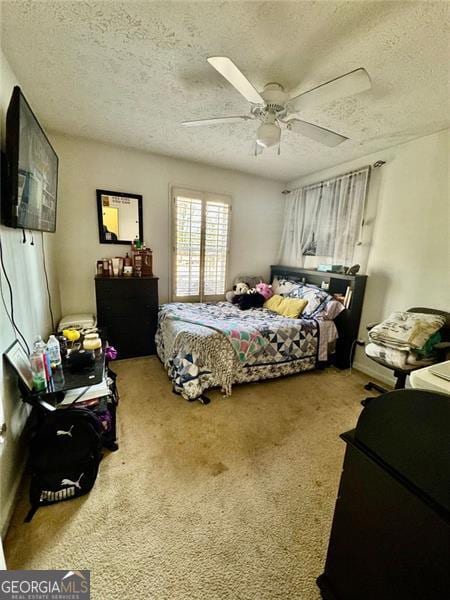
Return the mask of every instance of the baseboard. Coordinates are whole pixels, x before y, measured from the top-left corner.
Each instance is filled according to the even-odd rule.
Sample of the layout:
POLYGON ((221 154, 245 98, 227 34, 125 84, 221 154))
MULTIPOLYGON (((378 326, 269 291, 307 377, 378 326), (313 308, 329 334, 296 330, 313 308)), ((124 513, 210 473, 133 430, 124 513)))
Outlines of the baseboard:
POLYGON ((391 387, 395 387, 395 379, 387 374, 385 375, 379 372, 378 370, 366 365, 366 364, 356 360, 353 363, 353 368, 391 387))
POLYGON ((23 478, 27 461, 25 457, 23 463, 18 470, 18 472, 11 490, 7 500, 4 504, 6 510, 4 509, 6 516, 4 520, 1 524, 1 537, 3 541, 6 536, 12 517, 15 508, 18 502, 19 491, 21 486, 22 478, 23 478))

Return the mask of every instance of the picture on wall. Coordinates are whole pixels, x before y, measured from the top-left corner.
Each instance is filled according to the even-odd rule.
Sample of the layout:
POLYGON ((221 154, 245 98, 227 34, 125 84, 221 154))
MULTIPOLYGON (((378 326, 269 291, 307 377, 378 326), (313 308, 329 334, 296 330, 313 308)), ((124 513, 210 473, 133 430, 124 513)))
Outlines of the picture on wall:
POLYGON ((33 387, 33 380, 31 366, 29 358, 17 340, 3 353, 7 360, 19 376, 22 381, 30 391, 33 387))

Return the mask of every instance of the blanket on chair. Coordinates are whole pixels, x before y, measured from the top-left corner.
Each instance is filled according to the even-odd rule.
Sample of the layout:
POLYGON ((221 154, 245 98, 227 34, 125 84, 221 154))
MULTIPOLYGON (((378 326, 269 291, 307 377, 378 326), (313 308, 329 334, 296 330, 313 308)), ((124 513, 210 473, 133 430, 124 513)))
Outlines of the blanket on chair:
POLYGON ((407 352, 418 350, 424 346, 428 339, 445 325, 445 318, 441 315, 407 312, 394 312, 386 320, 372 328, 369 333, 369 338, 371 342, 399 350, 407 352))
POLYGON ((412 370, 420 367, 424 367, 433 364, 434 360, 432 358, 428 359, 424 358, 421 359, 417 357, 415 353, 373 343, 372 343, 366 345, 365 351, 367 356, 376 360, 381 360, 395 368, 403 370, 412 370))

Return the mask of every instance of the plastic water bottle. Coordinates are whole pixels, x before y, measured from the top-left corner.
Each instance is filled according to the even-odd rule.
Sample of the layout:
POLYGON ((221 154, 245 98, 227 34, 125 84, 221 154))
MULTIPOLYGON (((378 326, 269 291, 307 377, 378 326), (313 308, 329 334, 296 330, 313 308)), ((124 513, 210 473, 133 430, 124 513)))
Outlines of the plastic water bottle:
POLYGON ((45 390, 47 384, 46 383, 47 377, 46 379, 45 360, 44 355, 41 350, 36 350, 30 355, 30 360, 32 372, 33 387, 35 391, 41 391, 45 390))
POLYGON ((58 341, 55 335, 50 335, 46 347, 49 356, 51 369, 54 369, 61 365, 61 359, 60 346, 58 341))
POLYGON ((44 342, 39 334, 35 339, 33 347, 33 351, 37 353, 42 353, 43 357, 46 379, 49 380, 52 376, 49 356, 45 342, 44 342))

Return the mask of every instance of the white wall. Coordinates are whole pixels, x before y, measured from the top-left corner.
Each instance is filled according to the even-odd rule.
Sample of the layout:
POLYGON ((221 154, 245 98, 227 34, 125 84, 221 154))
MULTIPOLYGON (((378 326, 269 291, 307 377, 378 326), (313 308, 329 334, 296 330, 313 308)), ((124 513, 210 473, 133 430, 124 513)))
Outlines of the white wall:
MULTIPOLYGON (((356 261, 367 265, 368 281, 365 296, 360 333, 360 337, 367 339, 366 324, 387 317, 390 312, 415 306, 432 307, 450 311, 450 252, 449 243, 450 223, 449 164, 450 130, 445 130, 333 168, 296 180, 289 185, 290 189, 318 181, 383 159, 387 162, 382 168, 373 170, 366 214, 365 242, 359 250, 356 261)), ((358 348, 354 366, 374 376, 392 382, 392 378, 387 370, 366 358, 363 349, 358 348)))
MULTIPOLYGON (((45 336, 50 332, 51 328, 47 293, 43 270, 42 241, 41 233, 34 232, 34 245, 30 246, 31 236, 27 233, 27 244, 22 244, 22 231, 0 226, 0 231, 5 265, 13 288, 15 321, 30 344, 37 333, 45 336)), ((5 422, 7 427, 4 443, 0 445, 0 533, 5 533, 15 495, 25 462, 25 449, 21 435, 28 412, 19 395, 17 387, 17 380, 10 368, 5 366, 4 360, 0 360, 0 423, 5 422)), ((6 112, 14 84, 17 85, 17 80, 3 54, 0 52, 0 132, 2 151, 4 147, 5 125, 6 112)), ((55 319, 59 318, 60 310, 59 291, 55 275, 54 250, 55 234, 43 234, 55 319)), ((2 302, 0 304, 0 353, 4 352, 16 339, 2 302)), ((2 275, 1 282, 6 301, 9 307, 9 298, 5 280, 2 275)), ((33 98, 27 98, 32 103, 33 98)))
POLYGON ((276 259, 281 231, 282 209, 281 183, 223 169, 146 153, 84 139, 52 133, 51 138, 60 159, 60 193, 58 205, 58 268, 60 279, 62 308, 64 314, 89 310, 95 311, 94 273, 97 259, 125 254, 129 247, 99 244, 96 202, 96 188, 143 194, 144 242, 153 249, 154 274, 159 277, 159 294, 161 303, 169 299, 169 186, 174 185, 207 191, 230 194, 233 199, 229 280, 242 273, 269 275, 269 267, 276 259))

